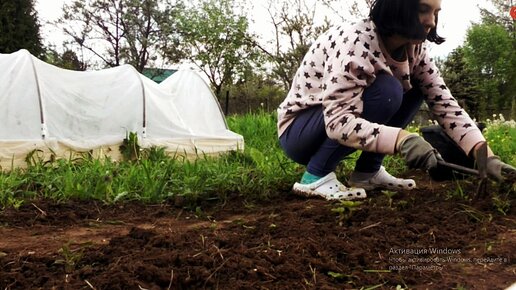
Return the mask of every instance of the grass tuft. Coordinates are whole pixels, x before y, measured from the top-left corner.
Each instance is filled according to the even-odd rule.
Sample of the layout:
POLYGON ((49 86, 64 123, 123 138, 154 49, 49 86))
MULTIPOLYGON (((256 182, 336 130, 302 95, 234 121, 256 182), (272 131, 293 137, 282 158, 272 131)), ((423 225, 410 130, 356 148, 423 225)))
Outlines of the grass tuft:
MULTIPOLYGON (((279 146, 276 127, 276 114, 263 112, 227 117, 227 123, 231 130, 244 136, 246 145, 244 152, 230 152, 217 158, 213 157, 203 156, 195 160, 178 159, 167 156, 163 148, 139 149, 135 135, 128 133, 123 149, 126 154, 126 161, 114 161, 107 158, 100 160, 94 158, 87 152, 80 158, 72 160, 53 159, 44 162, 37 151, 30 153, 26 159, 28 167, 24 169, 15 169, 9 172, 0 172, 0 209, 8 207, 18 207, 28 200, 35 198, 41 198, 62 201, 70 199, 95 199, 109 204, 127 201, 139 201, 149 203, 172 202, 180 200, 182 205, 195 209, 202 201, 217 200, 223 201, 233 196, 242 196, 248 199, 266 199, 289 191, 293 183, 299 179, 305 168, 287 158, 279 146)), ((486 136, 493 148, 505 162, 516 164, 516 142, 507 142, 516 138, 516 128, 510 124, 495 122, 487 125, 486 136)), ((343 181, 353 168, 358 155, 357 151, 341 163, 336 173, 343 181)), ((384 163, 391 174, 398 174, 406 170, 403 160, 395 156, 388 156, 384 163)), ((495 203, 500 212, 507 212, 509 207, 504 199, 496 199, 495 203)))

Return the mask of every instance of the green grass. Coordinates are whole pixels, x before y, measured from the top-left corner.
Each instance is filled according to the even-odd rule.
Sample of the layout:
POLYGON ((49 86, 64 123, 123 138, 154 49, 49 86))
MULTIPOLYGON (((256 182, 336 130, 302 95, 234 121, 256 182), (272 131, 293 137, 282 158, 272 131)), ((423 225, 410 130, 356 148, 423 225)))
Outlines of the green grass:
MULTIPOLYGON (((157 203, 180 198, 192 207, 206 200, 224 200, 231 196, 237 195, 252 199, 262 199, 287 192, 293 183, 299 179, 304 169, 287 158, 279 147, 276 128, 276 115, 272 113, 257 113, 240 116, 231 116, 226 119, 230 129, 244 136, 245 142, 245 151, 226 154, 218 158, 202 156, 195 160, 174 159, 166 156, 161 148, 144 149, 138 158, 128 161, 114 162, 110 160, 98 160, 87 156, 73 161, 59 160, 48 162, 40 162, 33 159, 27 169, 16 169, 10 172, 0 172, 0 209, 7 207, 19 207, 26 199, 41 198, 62 201, 73 199, 93 199, 111 203, 134 200, 151 203, 157 203)), ((501 122, 487 126, 486 135, 494 151, 505 161, 516 165, 516 143, 510 141, 516 139, 516 127, 501 122)), ((336 174, 343 180, 353 168, 358 153, 354 153, 341 163, 336 174)), ((406 169, 401 159, 395 156, 388 156, 384 164, 392 174, 398 174, 406 169)))

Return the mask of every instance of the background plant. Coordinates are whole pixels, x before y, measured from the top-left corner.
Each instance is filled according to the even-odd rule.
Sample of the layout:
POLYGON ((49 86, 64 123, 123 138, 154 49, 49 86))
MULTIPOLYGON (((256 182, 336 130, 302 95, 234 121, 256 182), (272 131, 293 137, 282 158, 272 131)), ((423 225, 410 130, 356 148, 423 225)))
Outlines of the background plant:
MULTIPOLYGON (((45 161, 39 158, 37 152, 33 152, 28 159, 28 168, 15 170, 0 173, 0 207, 17 207, 27 200, 35 198, 42 198, 60 201, 71 199, 94 199, 109 203, 123 202, 131 200, 152 203, 181 200, 183 205, 195 208, 200 202, 208 200, 224 200, 231 196, 237 195, 249 199, 262 199, 289 192, 292 184, 298 180, 305 168, 289 160, 279 146, 276 128, 276 114, 261 112, 228 117, 227 121, 230 129, 244 136, 246 146, 244 152, 233 152, 217 157, 199 155, 197 159, 188 159, 166 155, 163 148, 152 148, 140 149, 137 157, 131 157, 132 160, 115 162, 109 159, 96 159, 87 154, 73 160, 57 160, 45 161)), ((502 120, 498 118, 487 123, 486 136, 495 152, 505 161, 516 165, 516 144, 510 141, 516 137, 516 127, 513 121, 502 120)), ((343 180, 348 176, 359 153, 358 151, 342 162, 337 171, 337 175, 343 180)), ((407 169, 400 157, 388 156, 384 164, 390 172, 402 173, 407 169)), ((514 188, 506 188, 498 201, 507 201, 506 192, 514 192, 514 188)))

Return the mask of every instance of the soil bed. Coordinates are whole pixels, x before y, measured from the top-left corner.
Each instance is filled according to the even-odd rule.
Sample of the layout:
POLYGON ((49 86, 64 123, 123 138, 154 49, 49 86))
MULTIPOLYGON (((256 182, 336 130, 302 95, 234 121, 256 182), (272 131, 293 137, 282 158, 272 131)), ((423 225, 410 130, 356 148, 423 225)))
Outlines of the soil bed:
MULTIPOLYGON (((410 192, 398 192, 391 197, 380 191, 369 192, 371 197, 350 215, 337 211, 346 209, 343 205, 316 199, 304 199, 285 192, 264 201, 252 201, 239 197, 233 197, 223 203, 204 204, 196 211, 188 211, 172 204, 146 205, 139 203, 108 205, 92 201, 73 201, 58 203, 41 200, 28 201, 20 209, 6 209, 0 213, 0 289, 362 289, 375 286, 379 289, 394 289, 398 285, 415 289, 504 289, 516 281, 516 217, 514 207, 504 215, 498 211, 490 196, 475 200, 450 197, 450 192, 462 190, 466 194, 476 192, 475 180, 436 183, 416 172, 409 172, 406 176, 417 175, 418 189, 410 192)), ((492 186, 488 190, 498 190, 492 186)))

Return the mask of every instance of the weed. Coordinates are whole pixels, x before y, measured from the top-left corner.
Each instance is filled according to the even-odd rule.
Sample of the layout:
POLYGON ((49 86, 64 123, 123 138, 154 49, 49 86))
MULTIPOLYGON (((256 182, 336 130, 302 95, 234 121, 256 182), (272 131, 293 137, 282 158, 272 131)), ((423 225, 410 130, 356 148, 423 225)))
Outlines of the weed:
POLYGON ((19 209, 22 204, 23 206, 24 200, 15 198, 15 197, 10 196, 7 198, 7 202, 5 206, 9 207, 13 207, 15 209, 19 209))
POLYGON ((350 219, 353 214, 353 212, 357 210, 360 206, 363 203, 359 201, 349 201, 343 200, 339 202, 337 207, 331 209, 332 212, 334 212, 338 213, 339 217, 338 216, 339 225, 342 226, 344 222, 346 222, 350 219))
POLYGON ((119 147, 120 152, 124 158, 124 160, 130 161, 134 161, 139 159, 140 153, 140 146, 138 143, 138 137, 137 133, 133 132, 126 132, 126 138, 124 138, 122 143, 119 147))
POLYGON ((492 214, 487 215, 476 209, 470 206, 463 204, 459 204, 459 206, 463 209, 457 212, 458 213, 466 214, 470 219, 480 223, 487 222, 491 222, 493 218, 492 214))
POLYGON ((67 242, 67 244, 64 244, 58 252, 60 253, 62 259, 58 259, 54 262, 55 264, 64 265, 65 271, 66 274, 72 273, 75 269, 76 266, 83 256, 83 248, 80 248, 76 250, 72 250, 71 251, 70 246, 67 242))
POLYGON ((486 242, 485 247, 485 248, 487 252, 491 252, 493 250, 493 246, 497 243, 493 242, 486 242))
POLYGON ((398 200, 397 206, 399 210, 403 210, 407 208, 409 204, 409 202, 405 200, 400 200, 399 202, 398 200))
POLYGON ((142 150, 141 151, 141 157, 145 159, 147 159, 153 162, 158 162, 163 160, 167 158, 166 148, 164 147, 154 147, 154 146, 150 148, 146 148, 142 150))
POLYGON ((460 180, 455 180, 456 183, 456 187, 452 190, 447 193, 450 198, 457 198, 465 200, 467 200, 469 197, 464 191, 459 181, 460 180))
POLYGON ((331 277, 335 279, 341 280, 348 279, 352 279, 353 277, 353 275, 348 275, 341 273, 340 273, 329 271, 327 274, 331 277))
POLYGON ((386 190, 382 190, 384 191, 380 191, 388 198, 389 206, 389 208, 392 208, 393 198, 397 193, 398 192, 386 190))
POLYGON ((203 212, 201 207, 199 206, 195 208, 195 214, 196 218, 201 219, 203 219, 207 217, 207 215, 203 212))
POLYGON ((494 205, 497 211, 503 215, 507 215, 511 207, 511 203, 510 199, 507 199, 503 197, 498 196, 494 196, 492 199, 494 205))

